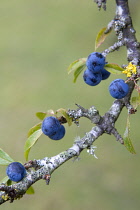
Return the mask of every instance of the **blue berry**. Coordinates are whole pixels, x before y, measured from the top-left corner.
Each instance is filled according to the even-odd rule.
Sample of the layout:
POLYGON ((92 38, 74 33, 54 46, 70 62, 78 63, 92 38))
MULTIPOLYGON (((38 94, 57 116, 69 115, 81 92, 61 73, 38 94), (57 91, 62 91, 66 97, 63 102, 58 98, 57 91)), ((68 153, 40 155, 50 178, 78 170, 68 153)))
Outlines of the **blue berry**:
POLYGON ((117 99, 121 99, 125 97, 128 93, 129 92, 129 88, 128 84, 125 83, 124 80, 120 79, 115 79, 117 80, 112 81, 109 87, 109 91, 112 97, 116 98, 117 99))
POLYGON ((109 73, 106 69, 102 69, 101 72, 102 76, 102 80, 106 80, 110 75, 110 71, 109 73))
POLYGON ((91 85, 89 86, 94 86, 98 85, 101 81, 102 79, 102 74, 100 73, 94 73, 88 69, 87 69, 84 71, 83 78, 86 84, 91 85))
POLYGON ((65 128, 62 124, 60 127, 54 135, 49 136, 50 139, 55 140, 59 140, 63 138, 65 134, 65 128))
POLYGON ((13 163, 9 164, 6 170, 6 173, 10 180, 17 182, 22 180, 25 176, 26 174, 26 170, 25 168, 21 163, 17 162, 11 162, 13 163))
POLYGON ((58 119, 52 116, 48 117, 47 117, 43 120, 42 125, 42 131, 45 135, 50 136, 54 135, 60 127, 60 123, 58 119))
POLYGON ((87 59, 86 64, 87 68, 92 71, 94 72, 92 73, 98 73, 103 69, 105 64, 106 64, 105 59, 105 58, 101 53, 97 52, 94 52, 90 54, 87 59))

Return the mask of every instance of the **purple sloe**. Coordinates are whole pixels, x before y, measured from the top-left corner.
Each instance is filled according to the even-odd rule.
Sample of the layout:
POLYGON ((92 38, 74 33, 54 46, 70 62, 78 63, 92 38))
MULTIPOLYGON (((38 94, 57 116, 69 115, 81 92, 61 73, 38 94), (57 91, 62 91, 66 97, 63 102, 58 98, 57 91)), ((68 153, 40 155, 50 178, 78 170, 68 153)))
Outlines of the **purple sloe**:
POLYGON ((47 117, 43 120, 42 125, 42 131, 45 135, 50 136, 54 135, 60 127, 60 123, 58 119, 56 117, 50 116, 48 117, 47 117))
POLYGON ((110 71, 109 73, 106 69, 102 69, 101 72, 102 76, 102 80, 106 80, 110 75, 110 71))
POLYGON ((63 138, 65 134, 65 128, 62 124, 59 129, 58 129, 56 133, 50 136, 48 136, 50 139, 55 140, 59 140, 63 138))
POLYGON ((124 80, 120 79, 115 79, 117 80, 112 81, 109 87, 109 91, 112 97, 116 98, 117 99, 121 99, 125 97, 128 93, 129 92, 129 88, 128 84, 126 84, 124 80))
POLYGON ((6 169, 6 173, 10 180, 17 182, 21 181, 25 176, 26 174, 26 170, 25 168, 21 163, 17 162, 12 162, 11 165, 10 163, 6 169))
POLYGON ((87 69, 84 71, 83 78, 86 84, 91 85, 89 86, 94 86, 98 85, 101 81, 102 79, 102 74, 100 73, 94 73, 88 69, 87 69))
POLYGON ((91 71, 93 71, 93 73, 98 73, 103 69, 105 64, 106 64, 105 59, 106 58, 102 55, 103 54, 98 52, 94 52, 90 54, 87 59, 86 64, 87 68, 91 71))

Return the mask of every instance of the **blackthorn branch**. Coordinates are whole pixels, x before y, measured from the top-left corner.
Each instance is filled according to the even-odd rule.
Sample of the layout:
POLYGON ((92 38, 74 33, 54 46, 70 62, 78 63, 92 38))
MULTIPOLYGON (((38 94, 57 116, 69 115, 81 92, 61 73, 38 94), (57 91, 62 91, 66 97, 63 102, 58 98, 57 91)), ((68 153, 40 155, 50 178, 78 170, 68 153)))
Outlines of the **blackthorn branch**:
MULTIPOLYGON (((36 182, 41 179, 45 180, 48 185, 51 180, 51 174, 59 167, 64 163, 70 159, 79 156, 83 149, 87 149, 90 154, 94 155, 94 149, 95 149, 92 145, 95 140, 100 136, 106 133, 110 135, 114 135, 117 141, 123 144, 123 140, 121 136, 115 127, 115 123, 120 115, 123 108, 125 107, 128 109, 128 113, 131 114, 135 113, 135 110, 130 103, 131 95, 134 89, 136 84, 136 80, 132 79, 128 79, 127 83, 129 86, 129 92, 125 98, 115 100, 108 111, 103 115, 105 116, 100 116, 99 111, 93 106, 88 109, 83 108, 82 106, 78 105, 78 109, 74 110, 68 110, 67 114, 71 117, 74 122, 78 124, 80 118, 85 117, 89 119, 95 126, 81 138, 79 137, 76 138, 72 147, 61 153, 53 157, 46 157, 40 160, 32 160, 28 162, 24 165, 27 171, 26 177, 19 182, 15 184, 8 186, 4 184, 0 184, 0 205, 8 200, 12 202, 16 199, 21 198, 26 192, 28 188, 36 182)), ((103 55, 105 56, 109 53, 114 51, 120 47, 125 46, 127 50, 127 57, 128 61, 138 66, 138 75, 140 75, 139 64, 140 66, 140 45, 135 36, 135 31, 133 27, 132 21, 129 10, 128 4, 128 0, 116 0, 116 14, 114 19, 109 23, 107 28, 106 33, 113 29, 116 33, 118 40, 114 45, 109 47, 108 49, 104 50, 103 55)), ((106 10, 106 0, 94 0, 97 4, 99 9, 102 7, 106 10)), ((61 117, 61 122, 65 123, 67 121, 61 117)))

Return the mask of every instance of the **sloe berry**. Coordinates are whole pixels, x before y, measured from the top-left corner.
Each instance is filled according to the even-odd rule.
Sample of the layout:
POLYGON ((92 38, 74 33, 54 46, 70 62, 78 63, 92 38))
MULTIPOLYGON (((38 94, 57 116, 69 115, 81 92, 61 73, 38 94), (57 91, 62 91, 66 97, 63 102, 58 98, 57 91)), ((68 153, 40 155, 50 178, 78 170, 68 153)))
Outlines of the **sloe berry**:
POLYGON ((59 140, 63 138, 65 134, 65 128, 62 124, 60 127, 54 135, 48 136, 50 139, 55 140, 59 140))
POLYGON ((60 127, 60 123, 58 119, 52 116, 48 116, 50 117, 47 117, 43 120, 42 125, 42 131, 45 135, 50 136, 54 135, 60 127))
POLYGON ((90 54, 87 59, 86 64, 87 68, 91 71, 93 71, 93 73, 99 73, 103 68, 106 63, 105 61, 105 57, 101 54, 103 53, 96 52, 94 52, 90 54))
POLYGON ((100 73, 94 73, 88 69, 87 69, 84 71, 83 78, 86 84, 91 85, 89 86, 94 86, 98 85, 101 81, 102 79, 102 74, 100 73))
POLYGON ((125 83, 124 80, 120 79, 115 79, 117 80, 112 81, 109 87, 109 91, 112 97, 116 98, 117 99, 121 99, 125 97, 128 93, 129 92, 129 88, 128 84, 125 83))
POLYGON ((11 165, 10 163, 6 169, 6 173, 10 180, 17 182, 22 180, 25 176, 26 174, 26 170, 25 168, 21 163, 17 162, 12 162, 11 165))
POLYGON ((102 69, 101 72, 102 76, 102 80, 106 80, 110 75, 110 71, 109 73, 106 69, 102 69))

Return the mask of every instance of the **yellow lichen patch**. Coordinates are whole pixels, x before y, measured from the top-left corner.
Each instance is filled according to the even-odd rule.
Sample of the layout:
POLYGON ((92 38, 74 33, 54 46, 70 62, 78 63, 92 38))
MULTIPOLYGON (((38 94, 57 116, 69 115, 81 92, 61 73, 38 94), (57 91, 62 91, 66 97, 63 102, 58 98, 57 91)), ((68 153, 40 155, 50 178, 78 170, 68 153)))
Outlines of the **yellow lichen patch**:
POLYGON ((127 77, 131 77, 133 75, 131 74, 136 74, 137 72, 137 70, 136 65, 135 65, 130 62, 124 71, 121 72, 125 74, 126 74, 127 77))
POLYGON ((9 199, 9 196, 7 195, 2 195, 2 199, 6 201, 7 200, 9 199))

